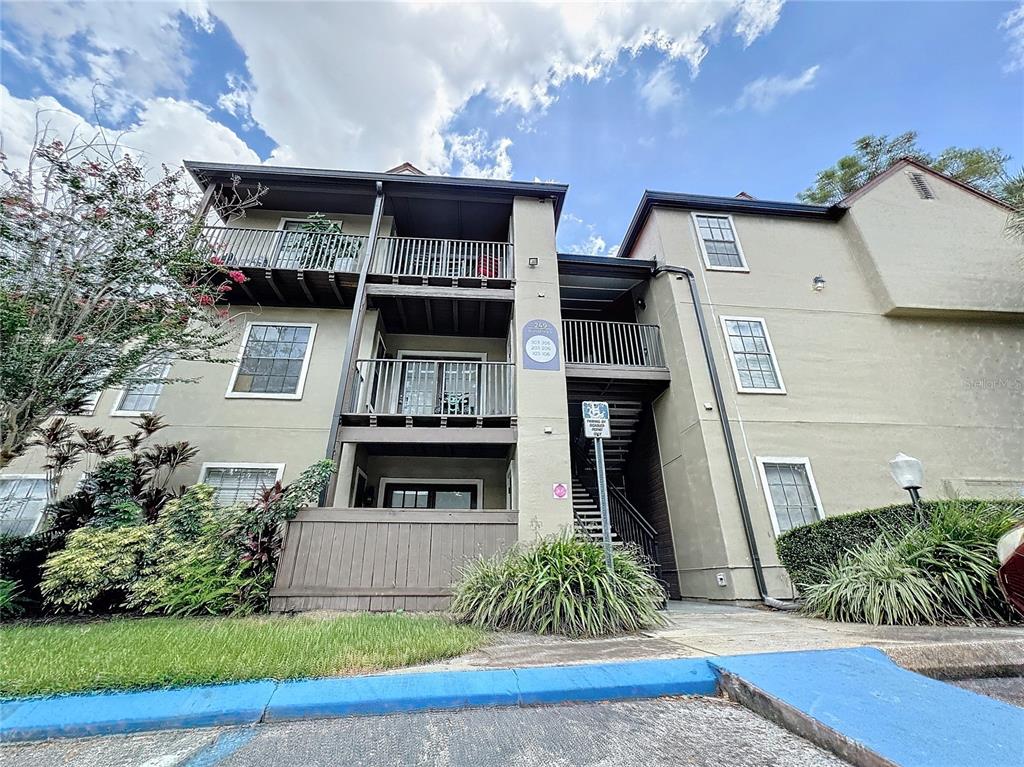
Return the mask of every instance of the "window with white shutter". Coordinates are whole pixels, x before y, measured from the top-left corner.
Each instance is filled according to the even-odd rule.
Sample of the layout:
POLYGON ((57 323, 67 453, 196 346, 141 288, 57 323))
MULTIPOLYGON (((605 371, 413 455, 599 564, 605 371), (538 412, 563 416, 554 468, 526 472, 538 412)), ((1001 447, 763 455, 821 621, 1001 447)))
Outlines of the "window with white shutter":
POLYGON ((214 501, 221 506, 227 506, 237 503, 249 503, 259 496, 263 490, 273 487, 283 473, 284 466, 279 464, 205 464, 202 471, 201 482, 212 486, 215 490, 214 501))

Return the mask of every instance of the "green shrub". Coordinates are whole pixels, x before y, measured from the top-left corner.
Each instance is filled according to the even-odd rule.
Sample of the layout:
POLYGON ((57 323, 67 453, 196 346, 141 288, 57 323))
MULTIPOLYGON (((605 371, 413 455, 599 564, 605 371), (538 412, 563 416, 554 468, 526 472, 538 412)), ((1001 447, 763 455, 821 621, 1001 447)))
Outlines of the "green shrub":
POLYGON ((7 620, 18 617, 23 613, 23 596, 20 584, 16 580, 0 579, 0 620, 7 620))
POLYGON ((956 501, 945 501, 932 504, 929 522, 922 526, 913 526, 900 534, 883 533, 867 546, 848 551, 818 574, 816 582, 804 585, 805 613, 832 620, 893 625, 996 623, 1012 620, 1012 613, 1001 594, 996 580, 997 564, 995 549, 997 540, 1018 522, 1012 505, 956 501))
POLYGON ((68 536, 65 548, 49 556, 43 568, 42 593, 47 603, 58 611, 80 612, 107 609, 120 606, 138 579, 143 558, 154 538, 154 527, 146 525, 133 527, 105 528, 83 528, 73 532, 68 536))
POLYGON ((20 595, 19 603, 23 614, 32 615, 41 612, 43 600, 40 590, 43 565, 50 554, 63 548, 65 541, 65 535, 51 530, 27 536, 0 536, 0 580, 17 582, 20 595))
POLYGON ((567 534, 554 538, 540 540, 532 545, 489 560, 480 560, 467 567, 456 589, 451 609, 456 620, 482 628, 584 637, 595 637, 642 630, 664 622, 659 610, 665 599, 664 590, 651 574, 641 556, 632 549, 619 549, 614 552, 613 572, 607 571, 602 545, 567 534))
MULTIPOLYGON (((803 594, 808 585, 822 582, 847 553, 864 549, 884 533, 896 538, 914 526, 916 517, 913 507, 907 503, 830 517, 811 524, 795 528, 780 535, 776 543, 777 554, 780 562, 787 571, 791 580, 803 594)), ((998 506, 1024 519, 1024 504, 1019 501, 995 501, 962 499, 957 502, 965 508, 981 509, 998 506)), ((922 508, 925 517, 929 519, 944 501, 923 501, 922 508)))

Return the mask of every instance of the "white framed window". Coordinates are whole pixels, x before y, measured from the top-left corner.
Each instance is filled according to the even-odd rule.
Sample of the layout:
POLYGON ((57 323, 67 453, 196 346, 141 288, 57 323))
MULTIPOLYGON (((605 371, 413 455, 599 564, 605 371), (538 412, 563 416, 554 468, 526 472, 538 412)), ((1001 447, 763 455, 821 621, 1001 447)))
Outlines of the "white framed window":
POLYGON ((272 463, 204 463, 201 468, 200 483, 211 485, 215 489, 214 500, 218 505, 227 506, 237 503, 250 503, 265 489, 271 488, 283 475, 286 464, 272 463))
POLYGON ((42 518, 42 514, 47 504, 47 480, 45 475, 31 475, 11 474, 0 476, 0 534, 9 535, 26 536, 35 532, 42 518))
POLYGON ((721 322, 738 391, 742 393, 757 393, 786 394, 785 388, 777 360, 764 319, 753 317, 721 316, 721 322))
MULTIPOLYGON (((111 416, 137 416, 154 412, 158 401, 165 384, 160 379, 146 382, 127 385, 118 390, 111 416)), ((163 379, 168 376, 171 366, 170 361, 165 359, 141 366, 137 371, 136 375, 141 378, 163 379)))
POLYGON ((254 322, 248 324, 242 342, 238 361, 235 365, 225 397, 231 398, 301 399, 317 326, 313 323, 254 322))
POLYGON ((705 265, 708 270, 714 270, 748 272, 749 270, 733 222, 732 215, 711 214, 692 212, 692 217, 705 265))
POLYGON ((404 508, 462 510, 481 509, 483 501, 483 479, 402 478, 383 477, 379 479, 378 508, 404 508))
POLYGON ((758 457, 756 460, 774 531, 778 535, 793 528, 820 520, 825 516, 808 457, 758 457))

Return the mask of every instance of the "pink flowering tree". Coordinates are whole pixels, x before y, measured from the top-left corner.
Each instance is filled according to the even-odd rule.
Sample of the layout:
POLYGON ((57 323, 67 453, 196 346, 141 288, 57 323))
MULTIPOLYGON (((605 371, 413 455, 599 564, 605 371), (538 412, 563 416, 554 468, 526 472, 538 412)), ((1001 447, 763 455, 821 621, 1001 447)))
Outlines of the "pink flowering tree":
MULTIPOLYGON (((222 307, 226 292, 246 277, 225 267, 201 236, 202 221, 197 219, 198 194, 181 169, 152 172, 102 134, 87 139, 73 135, 63 142, 44 127, 38 133, 26 167, 14 169, 0 152, 0 468, 25 451, 42 424, 58 412, 73 414, 96 392, 111 387, 162 380, 156 377, 167 359, 226 361, 228 311, 222 307)), ((256 204, 263 191, 244 197, 229 189, 213 201, 223 216, 233 217, 256 204)))

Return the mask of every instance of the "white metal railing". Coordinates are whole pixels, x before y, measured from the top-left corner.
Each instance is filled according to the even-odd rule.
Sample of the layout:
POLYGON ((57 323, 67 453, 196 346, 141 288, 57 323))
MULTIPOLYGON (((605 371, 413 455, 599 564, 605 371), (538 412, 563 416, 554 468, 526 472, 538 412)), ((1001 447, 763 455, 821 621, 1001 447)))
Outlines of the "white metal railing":
POLYGON ((368 236, 345 234, 337 232, 323 232, 255 229, 214 226, 205 226, 202 233, 212 254, 229 266, 293 269, 344 272, 358 272, 362 255, 366 251, 368 236))
POLYGON ((501 362, 417 359, 361 359, 356 362, 357 373, 349 413, 369 413, 390 415, 512 416, 515 411, 514 364, 501 362))
POLYGON ((375 274, 422 277, 511 279, 513 273, 512 264, 512 245, 506 242, 400 237, 379 237, 369 271, 375 274))
POLYGON ((661 339, 659 325, 581 320, 563 320, 563 332, 566 363, 646 367, 665 367, 665 357, 661 339))

